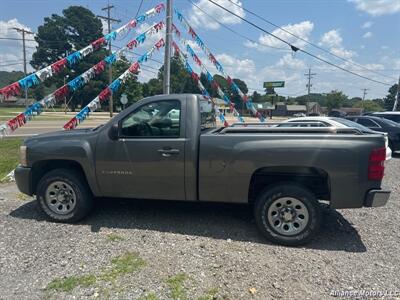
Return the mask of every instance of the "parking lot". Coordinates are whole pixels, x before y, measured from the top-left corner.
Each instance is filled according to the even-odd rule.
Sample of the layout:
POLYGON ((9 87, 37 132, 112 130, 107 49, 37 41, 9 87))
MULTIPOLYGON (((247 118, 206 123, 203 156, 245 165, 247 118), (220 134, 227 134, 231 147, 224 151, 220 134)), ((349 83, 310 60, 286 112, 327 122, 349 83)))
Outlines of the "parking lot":
POLYGON ((257 231, 249 208, 245 206, 105 199, 98 201, 95 211, 86 219, 75 225, 49 223, 36 206, 36 202, 19 193, 14 183, 1 184, 0 189, 0 294, 2 299, 95 299, 245 299, 292 298, 326 299, 344 292, 361 293, 365 292, 386 293, 386 298, 395 298, 395 293, 400 291, 400 279, 398 272, 400 261, 398 246, 400 235, 399 193, 400 159, 394 158, 387 163, 385 185, 393 191, 388 206, 382 208, 335 211, 324 209, 324 224, 318 238, 303 248, 291 248, 274 245, 265 241, 257 231))

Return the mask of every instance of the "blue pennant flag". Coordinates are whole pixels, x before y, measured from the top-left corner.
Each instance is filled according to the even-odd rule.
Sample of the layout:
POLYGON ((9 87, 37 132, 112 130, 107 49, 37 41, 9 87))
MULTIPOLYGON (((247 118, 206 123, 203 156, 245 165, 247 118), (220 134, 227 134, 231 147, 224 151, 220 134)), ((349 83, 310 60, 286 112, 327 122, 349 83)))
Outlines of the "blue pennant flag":
POLYGON ((118 79, 114 80, 109 86, 109 87, 112 91, 114 93, 118 90, 121 85, 121 81, 118 79))
POLYGON ((138 23, 143 22, 146 20, 146 16, 144 15, 140 15, 140 16, 136 18, 136 19, 138 23))
POLYGON ((32 74, 18 81, 19 84, 21 88, 25 90, 29 88, 39 84, 39 80, 36 74, 32 74))
POLYGON ((81 76, 79 76, 75 78, 74 79, 67 83, 68 87, 71 91, 75 91, 82 87, 84 84, 85 83, 83 77, 81 76))
POLYGON ((187 46, 187 50, 191 56, 192 57, 196 56, 195 55, 195 54, 192 48, 188 45, 187 46))
POLYGON ((144 43, 144 42, 146 38, 146 34, 144 33, 143 33, 139 35, 136 39, 138 43, 144 43))
POLYGON ((148 54, 147 53, 138 58, 138 62, 141 63, 146 62, 148 59, 148 54))
POLYGON ((66 58, 70 66, 71 66, 78 62, 81 58, 81 53, 78 51, 75 52, 67 56, 67 58, 66 58))
POLYGON ((37 103, 32 104, 29 108, 25 110, 24 114, 26 118, 31 118, 35 112, 37 116, 38 115, 41 113, 41 108, 42 110, 41 104, 39 102, 35 102, 37 103))
POLYGON ((183 21, 183 15, 175 9, 175 12, 179 20, 179 21, 183 21))
POLYGON ((235 82, 232 81, 232 82, 231 86, 233 90, 237 93, 239 93, 239 89, 235 82))
POLYGON ((80 122, 84 121, 88 115, 90 111, 90 110, 88 106, 84 107, 76 116, 76 117, 79 121, 80 122))
POLYGON ((213 76, 207 71, 206 76, 207 76, 207 80, 210 82, 214 81, 213 80, 213 76))
POLYGON ((224 94, 223 99, 226 104, 229 104, 230 103, 230 99, 224 94))
POLYGON ((188 71, 191 75, 193 71, 191 67, 187 61, 185 63, 185 67, 187 71, 188 71))
POLYGON ((196 36, 195 40, 198 45, 204 50, 205 46, 202 40, 196 35, 196 36))
POLYGON ((113 54, 112 54, 106 57, 104 60, 107 64, 114 64, 112 63, 116 62, 117 58, 115 53, 113 54))
POLYGON ((114 32, 111 32, 108 34, 104 36, 105 40, 109 43, 111 40, 115 40, 117 35, 116 31, 112 31, 114 32))
POLYGON ((215 66, 217 69, 218 70, 223 73, 224 72, 222 66, 217 62, 215 62, 215 66))
POLYGON ((206 91, 208 90, 203 90, 202 95, 207 98, 210 98, 210 96, 208 92, 206 91))

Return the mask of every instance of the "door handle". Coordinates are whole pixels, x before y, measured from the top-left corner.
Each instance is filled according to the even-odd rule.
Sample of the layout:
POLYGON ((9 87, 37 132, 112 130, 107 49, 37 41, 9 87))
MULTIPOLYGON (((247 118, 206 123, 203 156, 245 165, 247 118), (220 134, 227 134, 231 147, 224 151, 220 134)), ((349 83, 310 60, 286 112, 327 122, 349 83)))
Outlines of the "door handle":
POLYGON ((176 155, 180 153, 179 149, 160 149, 156 151, 162 155, 162 156, 166 157, 170 157, 172 155, 176 155))

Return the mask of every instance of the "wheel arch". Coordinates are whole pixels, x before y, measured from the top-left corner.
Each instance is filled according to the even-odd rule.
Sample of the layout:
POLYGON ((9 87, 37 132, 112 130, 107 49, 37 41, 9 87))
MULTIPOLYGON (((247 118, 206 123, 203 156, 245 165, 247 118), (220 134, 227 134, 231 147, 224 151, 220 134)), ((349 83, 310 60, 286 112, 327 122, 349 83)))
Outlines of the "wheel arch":
POLYGON ((95 188, 92 181, 88 180, 88 175, 85 171, 83 167, 79 162, 72 160, 54 159, 49 160, 43 160, 35 162, 32 166, 32 185, 33 193, 36 194, 37 187, 39 182, 43 177, 44 175, 53 170, 60 169, 71 169, 77 172, 82 175, 82 176, 93 195, 96 190, 96 186, 95 188))
POLYGON ((271 167, 261 167, 254 171, 251 177, 248 193, 248 197, 249 203, 253 203, 257 197, 258 194, 267 188, 280 184, 286 183, 290 183, 305 187, 315 195, 317 199, 330 201, 331 196, 330 181, 329 174, 324 170, 320 168, 305 166, 275 166, 271 167))

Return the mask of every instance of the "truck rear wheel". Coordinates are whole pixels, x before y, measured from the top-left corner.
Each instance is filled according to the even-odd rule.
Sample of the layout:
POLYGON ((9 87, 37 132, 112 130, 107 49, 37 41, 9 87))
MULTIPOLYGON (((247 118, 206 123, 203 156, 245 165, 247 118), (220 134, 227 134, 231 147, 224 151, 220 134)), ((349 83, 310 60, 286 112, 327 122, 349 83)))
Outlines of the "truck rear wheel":
POLYGON ((80 173, 73 170, 65 169, 56 169, 44 175, 40 181, 37 188, 37 199, 40 207, 53 221, 60 222, 73 223, 79 221, 89 213, 93 205, 93 201, 91 193, 84 178, 80 173))
POLYGON ((304 244, 311 240, 319 230, 321 219, 319 203, 312 192, 301 186, 294 184, 280 184, 263 190, 257 199, 254 208, 254 214, 257 225, 263 234, 272 242, 289 246, 296 246, 304 244))

